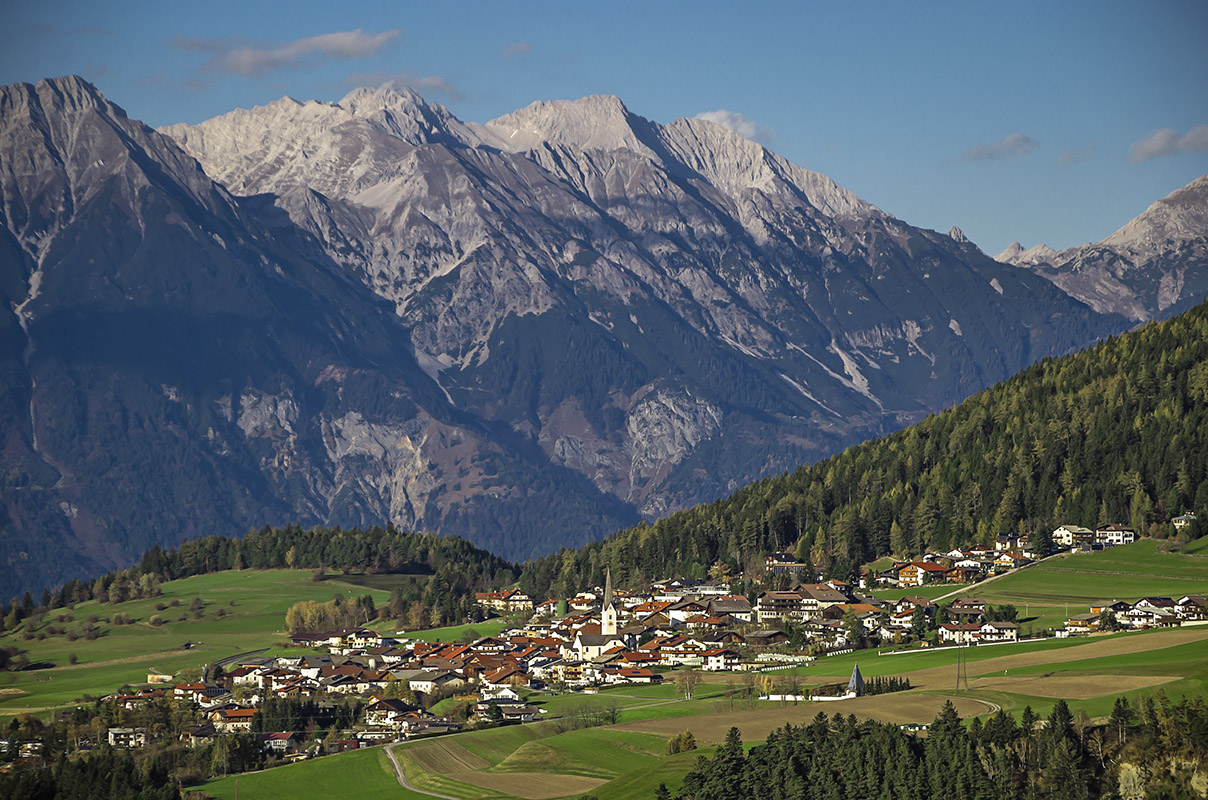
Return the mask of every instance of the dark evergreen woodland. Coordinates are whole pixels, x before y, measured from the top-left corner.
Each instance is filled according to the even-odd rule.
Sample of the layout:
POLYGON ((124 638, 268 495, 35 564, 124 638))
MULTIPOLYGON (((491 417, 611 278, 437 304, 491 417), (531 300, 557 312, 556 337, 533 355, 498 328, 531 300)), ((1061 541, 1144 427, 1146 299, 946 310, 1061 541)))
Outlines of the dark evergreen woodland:
POLYGON ((1203 304, 1174 319, 1140 328, 1070 356, 1048 359, 940 414, 930 416, 899 433, 853 447, 825 461, 749 485, 725 499, 676 513, 650 526, 641 524, 576 551, 565 550, 527 564, 522 587, 541 596, 559 596, 602 581, 604 565, 611 565, 614 579, 629 584, 670 576, 703 577, 718 560, 732 569, 761 567, 763 554, 786 549, 842 578, 856 566, 884 555, 904 556, 976 542, 987 543, 1002 532, 1030 533, 1066 522, 1090 526, 1115 522, 1134 525, 1142 535, 1169 536, 1169 518, 1186 510, 1208 511, 1208 306, 1203 304))
POLYGON ((1161 694, 1132 706, 1120 704, 1106 728, 1079 724, 1061 700, 1047 719, 1038 721, 1026 708, 1021 722, 1001 711, 984 723, 977 719, 966 727, 949 702, 923 738, 904 732, 895 725, 819 713, 808 726, 785 726, 745 753, 736 728, 712 758, 702 757, 683 782, 679 800, 925 800, 940 797, 950 800, 1079 800, 1117 796, 1118 776, 1125 765, 1140 765, 1140 788, 1146 797, 1192 797, 1192 776, 1186 765, 1201 763, 1208 752, 1208 710, 1202 696, 1172 704, 1161 694))

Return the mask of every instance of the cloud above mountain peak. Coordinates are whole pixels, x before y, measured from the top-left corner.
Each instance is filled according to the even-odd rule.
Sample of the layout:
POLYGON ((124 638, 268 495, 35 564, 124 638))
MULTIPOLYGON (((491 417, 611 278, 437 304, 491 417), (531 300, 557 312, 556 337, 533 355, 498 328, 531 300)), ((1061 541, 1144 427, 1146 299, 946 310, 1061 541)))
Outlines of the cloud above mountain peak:
POLYGON ((224 72, 252 78, 285 69, 294 69, 317 62, 336 59, 346 60, 368 57, 401 34, 401 29, 391 29, 376 33, 368 33, 359 28, 354 30, 334 32, 304 37, 276 46, 252 44, 240 39, 206 39, 178 36, 173 45, 180 50, 208 53, 210 57, 202 67, 204 72, 224 72))

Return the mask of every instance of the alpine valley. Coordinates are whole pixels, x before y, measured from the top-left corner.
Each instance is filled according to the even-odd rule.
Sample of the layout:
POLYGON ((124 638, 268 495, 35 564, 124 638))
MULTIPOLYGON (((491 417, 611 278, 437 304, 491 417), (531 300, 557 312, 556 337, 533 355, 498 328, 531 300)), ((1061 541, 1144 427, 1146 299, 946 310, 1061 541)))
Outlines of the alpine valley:
POLYGON ((337 103, 290 100, 156 131, 131 118, 82 78, 68 77, 0 88, 0 431, 0 596, 126 565, 153 544, 282 523, 353 526, 380 522, 458 534, 511 559, 543 554, 721 495, 762 476, 815 460, 938 411, 1046 356, 1068 353, 1144 320, 1169 316, 1202 299, 1205 289, 1205 179, 1165 199, 1104 243, 1058 254, 1015 247, 994 261, 959 234, 917 229, 723 127, 695 118, 660 125, 632 114, 615 96, 537 103, 484 124, 466 123, 404 88, 357 89, 337 103))

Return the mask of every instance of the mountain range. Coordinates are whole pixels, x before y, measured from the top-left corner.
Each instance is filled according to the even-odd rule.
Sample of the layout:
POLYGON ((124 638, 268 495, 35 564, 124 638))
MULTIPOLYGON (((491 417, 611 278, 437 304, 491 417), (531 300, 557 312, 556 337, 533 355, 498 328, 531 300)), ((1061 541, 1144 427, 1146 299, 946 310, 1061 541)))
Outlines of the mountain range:
POLYGON ((614 96, 538 103, 484 124, 465 123, 406 89, 358 89, 336 103, 289 99, 158 132, 133 119, 79 77, 0 87, 0 294, 0 381, 3 593, 124 565, 151 544, 284 522, 351 525, 381 522, 458 534, 513 559, 548 552, 720 495, 762 476, 816 459, 939 410, 1045 356, 1070 352, 1141 320, 1173 313, 1202 288, 1205 227, 1172 207, 1203 207, 1202 178, 1161 212, 1178 222, 1158 226, 1154 207, 1131 226, 1165 232, 1165 244, 1128 256, 1132 304, 1089 293, 1063 263, 1009 263, 989 258, 960 234, 917 229, 724 127, 691 118, 660 125, 633 114, 614 96))
POLYGON ((1055 283, 1061 289, 1099 311, 1121 313, 1138 322, 1169 318, 1199 303, 1208 293, 1208 176, 1204 176, 1154 203, 1142 214, 1102 241, 1056 252, 1042 243, 1026 250, 1016 241, 995 258, 1032 270, 1055 283))

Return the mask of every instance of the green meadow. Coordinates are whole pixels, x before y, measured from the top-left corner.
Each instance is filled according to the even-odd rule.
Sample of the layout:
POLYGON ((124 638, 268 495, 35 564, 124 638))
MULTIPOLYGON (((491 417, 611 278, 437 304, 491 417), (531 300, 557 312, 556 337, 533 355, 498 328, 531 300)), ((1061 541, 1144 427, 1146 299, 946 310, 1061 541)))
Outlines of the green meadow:
POLYGON ((255 773, 227 777, 207 782, 202 788, 208 794, 220 800, 240 798, 263 800, 297 800, 314 797, 344 798, 353 797, 364 800, 422 800, 428 796, 404 790, 398 783, 383 749, 374 747, 302 762, 255 773))
POLYGON ((1055 558, 1005 576, 989 584, 971 587, 960 595, 981 597, 991 604, 1014 604, 1019 610, 1020 616, 1031 620, 1022 624, 1036 629, 1060 627, 1068 616, 1088 613, 1090 604, 1097 601, 1117 599, 1135 601, 1144 596, 1162 595, 1177 598, 1185 594, 1208 594, 1208 559, 1201 554, 1206 537, 1184 552, 1159 552, 1155 540, 1142 540, 1130 545, 1112 548, 1099 552, 1055 558))
POLYGON ((350 585, 334 575, 316 583, 308 570, 243 570, 191 577, 163 584, 161 597, 115 604, 83 603, 72 609, 51 610, 43 624, 51 624, 78 631, 94 615, 102 635, 90 641, 82 637, 70 642, 63 634, 25 640, 21 628, 0 638, 0 646, 16 646, 28 651, 29 661, 46 667, 0 674, 0 716, 10 716, 23 711, 39 712, 74 703, 86 695, 97 696, 111 693, 125 684, 145 683, 149 671, 168 673, 199 667, 222 658, 260 649, 280 650, 285 644, 284 616, 291 603, 303 600, 327 601, 337 594, 350 598, 369 593, 380 606, 390 597, 387 591, 350 585), (203 615, 196 619, 189 605, 198 597, 204 604, 203 615), (131 624, 120 625, 109 622, 118 612, 129 615, 131 624), (165 620, 159 627, 149 623, 154 614, 165 620), (56 621, 63 614, 67 621, 56 621))

